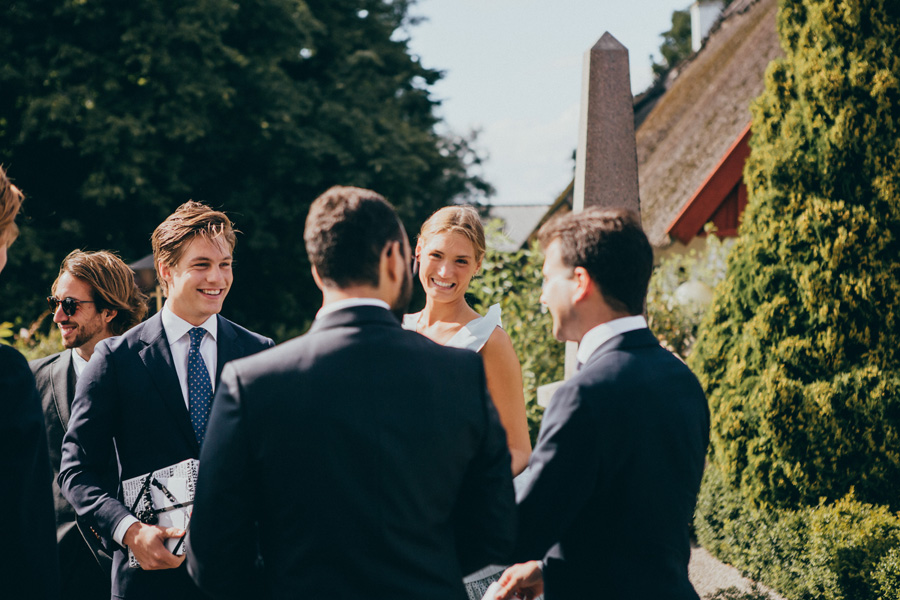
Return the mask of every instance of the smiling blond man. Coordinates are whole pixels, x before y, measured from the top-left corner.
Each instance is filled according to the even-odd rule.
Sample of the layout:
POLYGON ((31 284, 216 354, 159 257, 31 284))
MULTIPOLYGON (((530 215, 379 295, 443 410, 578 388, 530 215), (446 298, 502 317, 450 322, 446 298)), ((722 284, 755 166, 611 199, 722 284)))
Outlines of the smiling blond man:
POLYGON ((117 598, 202 598, 182 566, 185 557, 172 554, 164 545, 166 538, 183 536, 183 531, 139 522, 116 492, 119 482, 199 456, 214 391, 224 364, 274 345, 272 340, 251 332, 218 315, 233 282, 232 259, 236 236, 228 216, 195 201, 184 204, 153 231, 152 242, 158 277, 167 299, 160 312, 121 336, 101 341, 77 385, 69 427, 63 443, 59 483, 63 493, 83 520, 102 536, 113 556, 112 593, 117 598), (104 466, 114 453, 119 465, 118 482, 104 478, 104 466), (142 569, 128 568, 127 548, 132 549, 142 569))

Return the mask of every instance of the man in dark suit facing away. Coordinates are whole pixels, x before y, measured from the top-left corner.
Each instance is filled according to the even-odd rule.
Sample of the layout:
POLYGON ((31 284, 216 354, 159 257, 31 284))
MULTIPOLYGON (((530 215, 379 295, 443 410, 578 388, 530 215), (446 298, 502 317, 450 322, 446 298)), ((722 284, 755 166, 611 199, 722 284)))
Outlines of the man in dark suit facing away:
POLYGON ((232 262, 235 234, 228 216, 195 201, 184 204, 155 229, 151 238, 158 276, 167 298, 161 312, 123 334, 100 342, 77 384, 68 430, 63 443, 59 482, 63 495, 73 505, 80 520, 97 531, 113 552, 112 596, 120 599, 191 599, 204 597, 187 575, 183 556, 176 556, 163 545, 167 538, 183 536, 184 531, 140 522, 123 503, 118 489, 104 476, 112 455, 118 461, 120 482, 200 456, 213 392, 225 363, 246 356, 274 345, 272 341, 245 329, 218 315, 233 281, 232 262), (127 547, 133 551, 141 568, 129 568, 127 547))
MULTIPOLYGON (((110 598, 111 558, 104 550, 97 531, 78 523, 74 509, 62 495, 56 482, 60 466, 62 440, 68 426, 76 381, 84 370, 98 342, 114 335, 120 335, 141 321, 147 310, 145 298, 135 283, 133 271, 116 255, 107 251, 87 252, 75 250, 64 259, 48 300, 54 321, 59 329, 65 351, 30 362, 41 398, 48 441, 50 459, 54 474, 54 496, 62 596, 71 600, 110 598)), ((112 486, 116 484, 115 462, 111 460, 108 472, 112 486)))
POLYGON ((439 346, 422 336, 402 329, 399 318, 412 293, 407 234, 391 206, 374 191, 336 186, 319 197, 309 211, 304 236, 314 279, 323 292, 324 302, 308 334, 226 367, 211 417, 188 542, 188 569, 200 588, 217 598, 466 599, 462 576, 485 565, 505 561, 514 541, 514 495, 505 435, 487 392, 482 361, 476 353, 439 346), (264 566, 256 569, 257 548, 264 566))
POLYGON ((509 568, 500 579, 500 597, 510 597, 514 591, 529 599, 544 591, 547 600, 594 598, 641 600, 694 600, 698 598, 688 579, 689 531, 703 470, 709 432, 709 410, 701 386, 685 364, 660 346, 642 315, 652 264, 652 249, 634 214, 625 210, 596 208, 565 216, 544 226, 539 235, 545 254, 542 301, 550 310, 556 339, 577 341, 579 370, 556 391, 545 414, 530 464, 534 477, 519 497, 519 534, 514 560, 529 561, 509 568))

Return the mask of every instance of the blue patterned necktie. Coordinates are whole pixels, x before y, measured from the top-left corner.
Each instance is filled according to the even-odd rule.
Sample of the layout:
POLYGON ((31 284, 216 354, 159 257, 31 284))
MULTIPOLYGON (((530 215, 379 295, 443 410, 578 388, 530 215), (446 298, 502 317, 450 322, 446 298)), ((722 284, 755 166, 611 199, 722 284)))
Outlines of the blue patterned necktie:
POLYGON ((190 348, 188 356, 188 389, 190 418, 198 444, 202 446, 208 421, 212 397, 212 387, 208 369, 200 353, 200 344, 206 332, 204 328, 194 327, 189 331, 190 339, 190 348))

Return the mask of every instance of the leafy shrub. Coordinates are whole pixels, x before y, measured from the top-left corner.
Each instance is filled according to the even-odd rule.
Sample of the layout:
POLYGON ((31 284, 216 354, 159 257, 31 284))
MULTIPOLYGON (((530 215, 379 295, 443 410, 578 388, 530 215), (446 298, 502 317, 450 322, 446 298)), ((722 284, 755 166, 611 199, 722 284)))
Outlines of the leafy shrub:
POLYGON ((900 549, 896 548, 892 548, 882 557, 875 570, 874 577, 878 585, 879 596, 881 600, 900 600, 900 549))
POLYGON ((713 234, 715 229, 711 226, 706 229, 707 234, 706 243, 702 250, 692 249, 687 253, 675 254, 663 257, 653 271, 648 289, 647 300, 648 325, 664 347, 684 358, 688 356, 694 344, 699 326, 708 309, 708 303, 687 301, 680 296, 685 284, 694 284, 711 291, 725 278, 726 258, 734 240, 721 240, 713 234))
POLYGON ((707 468, 695 517, 695 529, 701 545, 715 555, 790 598, 801 600, 856 600, 896 598, 900 583, 900 514, 893 513, 886 507, 859 502, 852 493, 834 502, 821 502, 816 506, 797 509, 760 510, 741 496, 737 489, 730 487, 717 469, 707 468))
POLYGON ((40 358, 59 352, 63 349, 60 337, 55 328, 48 333, 42 332, 37 326, 40 322, 35 323, 30 330, 20 330, 19 335, 15 334, 13 323, 3 322, 0 326, 0 343, 4 343, 12 346, 18 350, 29 360, 40 358))
POLYGON ((528 249, 515 252, 502 252, 496 249, 498 232, 498 227, 488 227, 488 247, 483 261, 481 273, 471 282, 469 289, 469 300, 475 310, 483 315, 492 304, 499 303, 501 307, 503 326, 510 337, 522 366, 526 410, 532 443, 536 441, 543 410, 537 403, 537 387, 563 379, 566 347, 552 336, 552 318, 540 302, 543 256, 536 244, 528 249))
POLYGON ((744 591, 734 586, 720 590, 710 595, 706 596, 706 600, 771 600, 771 595, 767 592, 761 589, 757 585, 753 585, 749 591, 744 591))

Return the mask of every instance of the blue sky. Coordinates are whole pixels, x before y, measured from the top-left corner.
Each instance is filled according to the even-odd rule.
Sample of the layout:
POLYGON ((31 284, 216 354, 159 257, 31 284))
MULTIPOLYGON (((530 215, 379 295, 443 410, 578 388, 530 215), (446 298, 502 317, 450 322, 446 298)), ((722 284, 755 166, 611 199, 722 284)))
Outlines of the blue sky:
POLYGON ((438 111, 451 131, 462 135, 474 129, 481 130, 477 147, 490 157, 482 173, 498 190, 491 202, 498 204, 550 204, 572 178, 574 165, 571 156, 576 144, 583 55, 607 30, 628 48, 633 93, 642 92, 652 81, 650 54, 659 59, 660 34, 670 28, 672 11, 687 8, 692 0, 418 0, 410 14, 428 19, 408 31, 411 50, 428 67, 445 71, 445 78, 433 88, 433 96, 443 103, 438 111))

